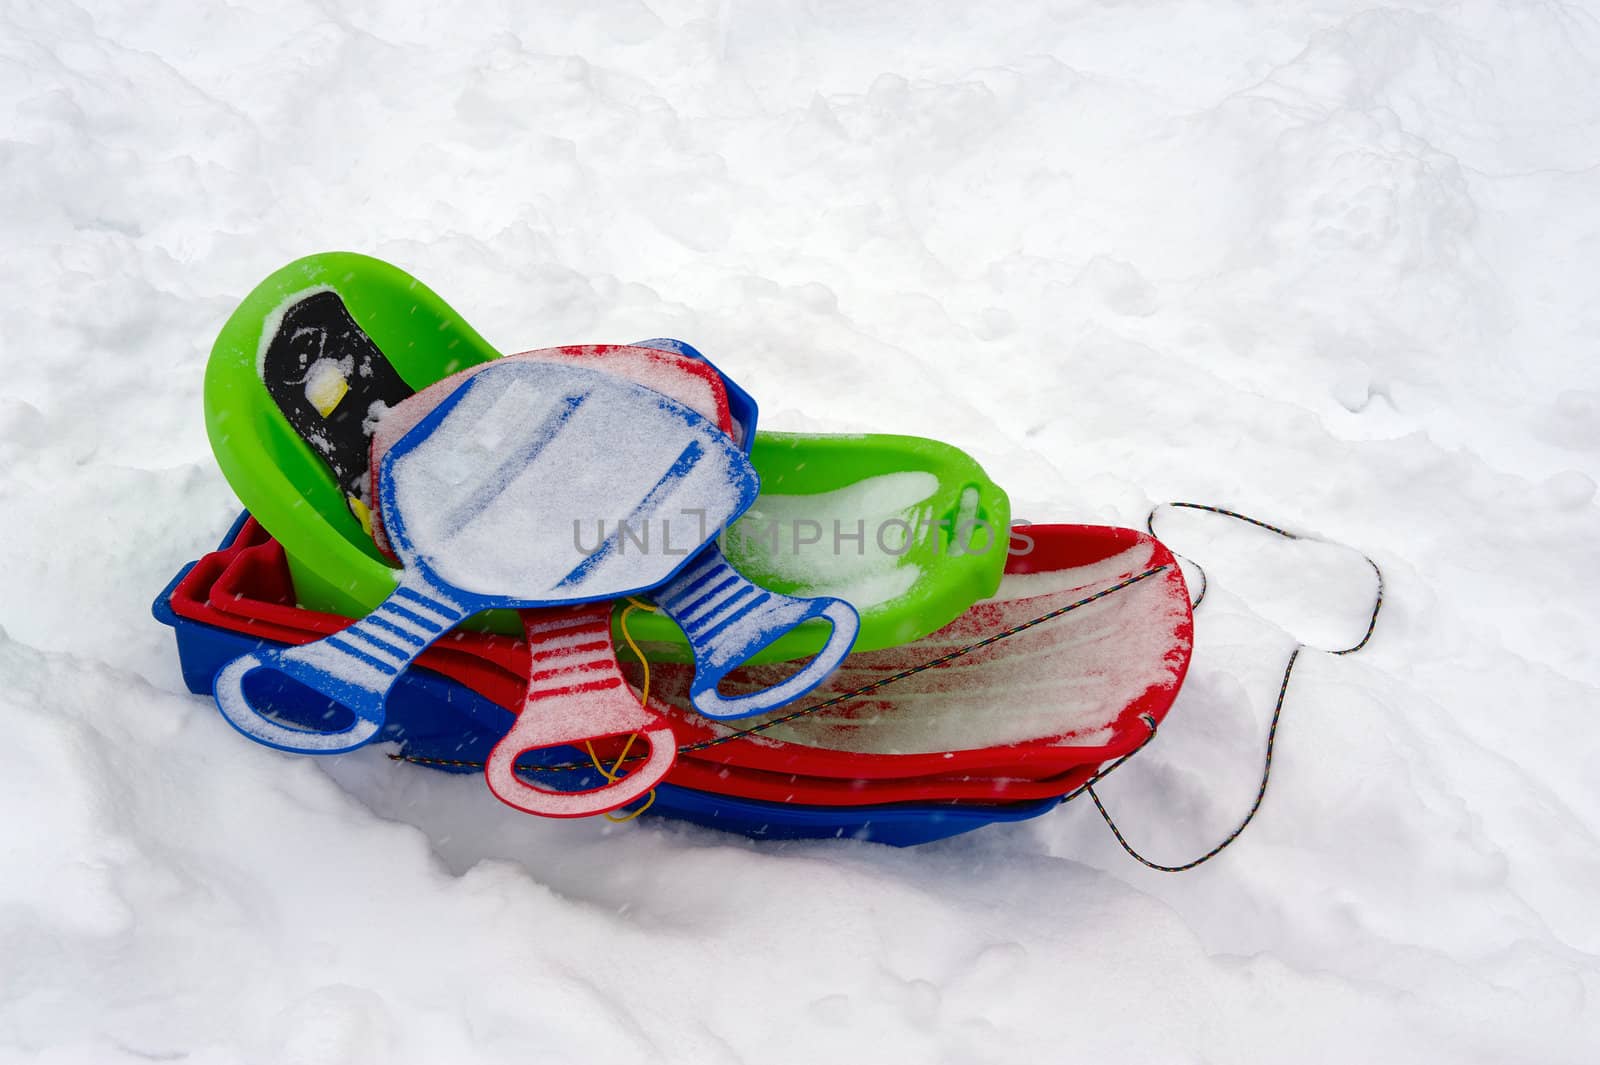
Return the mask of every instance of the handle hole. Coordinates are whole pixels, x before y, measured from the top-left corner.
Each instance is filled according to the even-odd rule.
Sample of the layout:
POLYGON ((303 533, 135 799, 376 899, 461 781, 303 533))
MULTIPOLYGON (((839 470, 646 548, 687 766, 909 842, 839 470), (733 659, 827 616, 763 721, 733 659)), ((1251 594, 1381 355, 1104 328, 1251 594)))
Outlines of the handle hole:
POLYGON ((333 733, 344 732, 355 725, 356 715, 351 709, 331 699, 324 694, 272 668, 259 668, 245 674, 241 682, 244 694, 253 709, 264 718, 276 724, 305 731, 333 733))
POLYGON ((740 666, 725 674, 716 686, 717 693, 725 698, 735 698, 778 686, 787 682, 809 668, 816 655, 812 655, 804 658, 779 662, 740 666))
MULTIPOLYGON (((828 632, 824 645, 813 654, 800 658, 752 665, 743 664, 731 670, 721 678, 716 686, 717 694, 725 698, 735 698, 784 684, 808 670, 816 659, 828 651, 826 640, 832 637, 833 623, 826 617, 811 617, 792 632, 828 632)), ((755 657, 786 634, 779 632, 750 652, 750 657, 755 657)))
POLYGON ((630 733, 619 733, 594 738, 590 743, 601 766, 616 773, 616 781, 608 780, 592 762, 589 753, 582 744, 563 743, 552 746, 531 748, 518 752, 513 762, 513 771, 519 781, 539 789, 555 793, 578 793, 594 791, 626 780, 645 765, 652 748, 647 735, 639 733, 627 752, 626 760, 616 764, 630 733), (582 763, 582 769, 564 768, 582 763))

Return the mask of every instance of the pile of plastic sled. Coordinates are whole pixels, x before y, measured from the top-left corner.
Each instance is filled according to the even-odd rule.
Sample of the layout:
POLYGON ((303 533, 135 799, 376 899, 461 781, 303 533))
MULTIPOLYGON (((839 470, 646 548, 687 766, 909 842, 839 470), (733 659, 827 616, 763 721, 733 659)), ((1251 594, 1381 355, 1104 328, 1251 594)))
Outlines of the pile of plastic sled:
POLYGON ((265 280, 229 318, 210 357, 205 388, 206 421, 218 463, 247 510, 219 548, 183 569, 156 601, 156 616, 175 628, 184 676, 240 733, 284 751, 330 755, 378 742, 404 763, 482 775, 500 800, 537 816, 665 815, 762 838, 851 837, 908 845, 1042 813, 1146 740, 1170 707, 1188 668, 1193 621, 1176 560, 1157 540, 1132 530, 1078 525, 1011 525, 1007 497, 968 455, 944 442, 908 437, 758 433, 756 400, 692 347, 675 340, 576 346, 501 356, 430 290, 398 269, 362 256, 328 253, 298 261, 265 280))

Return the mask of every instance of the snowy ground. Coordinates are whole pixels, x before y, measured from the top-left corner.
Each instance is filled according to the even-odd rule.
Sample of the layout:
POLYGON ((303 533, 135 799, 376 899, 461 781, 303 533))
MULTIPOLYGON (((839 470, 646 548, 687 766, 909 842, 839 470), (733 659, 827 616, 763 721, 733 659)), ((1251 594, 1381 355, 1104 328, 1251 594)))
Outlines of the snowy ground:
MULTIPOLYGON (((49 1062, 1592 1061, 1600 1054, 1600 654, 1600 502, 1600 21, 1586 3, 1203 0, 898 4, 855 0, 593 0, 473 6, 439 1, 397 18, 370 1, 195 4, 7 0, 0 8, 0 369, 0 1060, 49 1062), (170 633, 150 620, 147 603, 181 563, 214 544, 238 506, 208 454, 198 400, 208 346, 236 300, 283 262, 334 247, 385 256, 428 281, 502 348, 676 334, 702 347, 763 399, 767 427, 914 432, 946 438, 978 454, 1026 518, 1139 524, 1155 500, 1215 501, 1361 548, 1384 566, 1391 595, 1372 648, 1356 658, 1303 655, 1265 811, 1235 849, 1196 873, 1166 877, 1126 859, 1089 805, 910 852, 857 843, 763 845, 670 824, 541 823, 497 805, 479 780, 393 766, 371 751, 332 763, 294 760, 244 742, 180 684, 170 633)), ((1208 848, 1248 807, 1277 673, 1294 639, 1336 647, 1359 634, 1371 577, 1350 551, 1282 544, 1210 517, 1174 513, 1162 535, 1212 568, 1192 678, 1158 741, 1103 789, 1131 836, 1158 860, 1184 860, 1208 848)))

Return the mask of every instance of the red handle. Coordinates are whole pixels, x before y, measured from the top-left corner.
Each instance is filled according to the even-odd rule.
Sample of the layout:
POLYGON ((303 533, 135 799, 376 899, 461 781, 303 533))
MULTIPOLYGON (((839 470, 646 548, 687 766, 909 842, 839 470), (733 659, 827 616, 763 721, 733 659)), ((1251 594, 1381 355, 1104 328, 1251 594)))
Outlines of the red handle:
POLYGON ((524 811, 550 817, 580 817, 609 812, 637 799, 659 784, 676 760, 676 738, 665 716, 642 704, 622 676, 611 635, 609 602, 521 612, 526 635, 533 652, 525 702, 512 729, 494 746, 484 771, 490 789, 501 801, 524 811), (649 755, 627 775, 596 788, 582 791, 555 791, 534 786, 515 774, 515 761, 525 753, 554 746, 577 745, 606 737, 637 734, 649 745, 649 755))

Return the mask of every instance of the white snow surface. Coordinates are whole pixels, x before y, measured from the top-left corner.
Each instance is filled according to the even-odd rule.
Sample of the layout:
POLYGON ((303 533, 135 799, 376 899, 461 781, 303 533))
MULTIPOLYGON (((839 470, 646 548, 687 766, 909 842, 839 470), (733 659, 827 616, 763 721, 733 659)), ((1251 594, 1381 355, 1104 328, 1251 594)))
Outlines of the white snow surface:
POLYGON ((889 606, 915 586, 923 572, 911 556, 911 551, 935 531, 932 507, 921 505, 940 488, 938 478, 924 470, 905 470, 866 478, 830 491, 805 495, 763 494, 729 529, 722 542, 737 566, 759 584, 766 578, 796 582, 793 595, 840 597, 862 612, 889 606))
MULTIPOLYGON (((1600 22, 1592 5, 1554 0, 1012 2, 840 0, 575 0, 491 5, 241 0, 225 5, 17 0, 0 7, 0 360, 0 1062, 1590 1062, 1600 1057, 1600 613, 1600 359, 1600 22), (338 247, 390 258, 440 291, 502 350, 671 334, 698 345, 761 399, 766 428, 932 434, 972 450, 1029 519, 1140 525, 1153 501, 1213 501, 1368 552, 1385 570, 1388 597, 1373 645, 1358 657, 1301 656, 1263 812, 1232 850, 1193 873, 1164 876, 1123 856, 1090 804, 909 851, 856 842, 765 844, 664 822, 540 821, 499 805, 479 779, 390 764, 379 749, 318 761, 250 745, 180 683, 171 633, 150 620, 148 602, 182 563, 214 545, 238 508, 206 446, 199 395, 208 347, 232 306, 266 274, 299 255, 338 247)), ((1099 790, 1130 836, 1157 861, 1181 862, 1211 847, 1249 807, 1279 671, 1295 639, 1333 648, 1359 637, 1373 579, 1350 549, 1289 542, 1202 513, 1164 512, 1157 530, 1211 573, 1189 682, 1157 740, 1099 790)))

